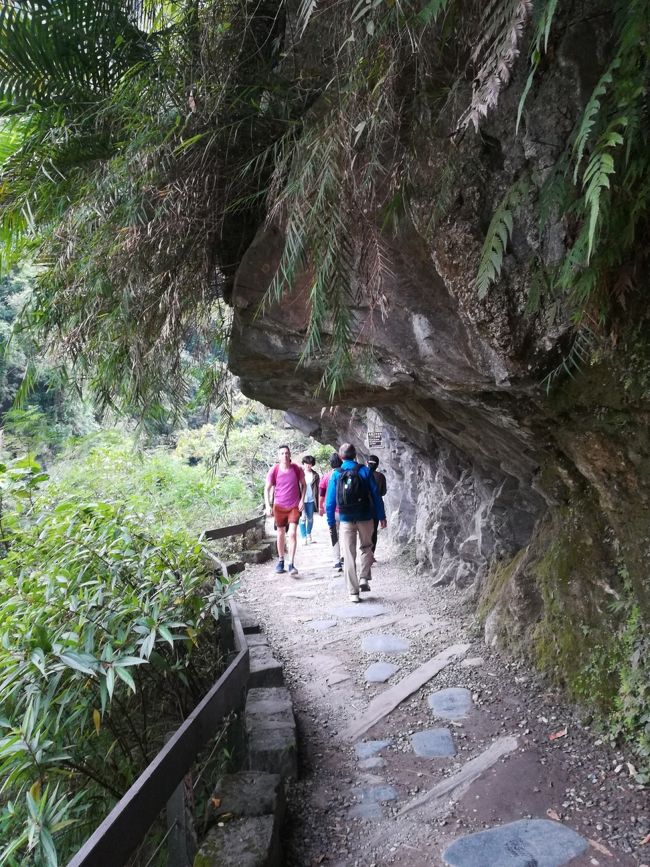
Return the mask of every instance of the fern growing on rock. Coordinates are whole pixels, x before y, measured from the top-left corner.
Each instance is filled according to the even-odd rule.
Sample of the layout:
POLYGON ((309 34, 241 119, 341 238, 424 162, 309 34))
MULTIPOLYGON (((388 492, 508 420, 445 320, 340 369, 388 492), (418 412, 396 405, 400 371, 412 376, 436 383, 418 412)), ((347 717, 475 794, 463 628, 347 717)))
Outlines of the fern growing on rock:
POLYGON ((501 273, 504 258, 514 225, 514 217, 528 189, 528 183, 526 179, 520 179, 507 190, 495 212, 489 225, 481 253, 476 282, 476 287, 480 300, 486 296, 490 288, 498 279, 501 273))

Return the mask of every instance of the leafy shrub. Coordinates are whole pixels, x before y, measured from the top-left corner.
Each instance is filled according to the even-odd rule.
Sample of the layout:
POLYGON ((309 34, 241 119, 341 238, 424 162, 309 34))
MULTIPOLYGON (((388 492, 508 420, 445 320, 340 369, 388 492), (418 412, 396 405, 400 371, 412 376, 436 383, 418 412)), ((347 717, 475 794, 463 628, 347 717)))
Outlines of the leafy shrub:
POLYGON ((162 528, 175 527, 189 529, 197 535, 211 526, 220 526, 250 515, 258 509, 262 499, 259 484, 244 475, 240 466, 220 466, 215 475, 203 461, 194 467, 163 448, 137 452, 127 434, 114 430, 78 440, 51 469, 53 494, 64 496, 82 489, 89 496, 130 504, 129 508, 147 515, 152 522, 162 528))
POLYGON ((0 865, 54 865, 69 857, 158 751, 168 730, 175 729, 215 679, 216 614, 229 588, 207 574, 201 548, 188 531, 163 529, 153 518, 113 503, 82 499, 63 486, 39 490, 46 477, 30 458, 0 466, 0 525, 4 557, 0 562, 0 768, 2 808, 0 865))

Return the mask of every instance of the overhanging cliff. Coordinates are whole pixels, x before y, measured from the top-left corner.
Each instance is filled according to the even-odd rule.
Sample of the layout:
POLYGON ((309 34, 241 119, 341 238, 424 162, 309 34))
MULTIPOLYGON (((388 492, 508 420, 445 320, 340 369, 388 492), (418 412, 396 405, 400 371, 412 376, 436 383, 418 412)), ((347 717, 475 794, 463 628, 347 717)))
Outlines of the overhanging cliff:
MULTIPOLYGON (((333 406, 319 387, 336 333, 331 317, 321 327, 321 348, 303 359, 313 301, 314 269, 307 260, 278 302, 263 304, 287 242, 287 213, 270 216, 243 257, 233 289, 234 324, 230 363, 246 394, 290 413, 291 422, 326 443, 350 439, 379 455, 389 478, 388 511, 392 537, 414 553, 418 567, 431 575, 432 588, 454 582, 475 602, 488 640, 529 654, 579 695, 607 707, 617 700, 616 667, 625 666, 635 690, 646 677, 639 662, 648 607, 650 459, 650 354, 644 331, 648 305, 630 288, 605 329, 586 313, 576 332, 575 311, 559 293, 539 293, 535 283, 566 257, 578 231, 570 216, 554 206, 540 220, 539 203, 603 68, 609 38, 607 4, 592 3, 589 10, 569 3, 551 41, 554 62, 528 95, 519 128, 516 120, 529 71, 521 58, 511 80, 478 132, 470 128, 457 137, 440 117, 427 128, 427 110, 402 115, 396 133, 401 151, 409 154, 408 204, 388 226, 384 210, 371 216, 382 260, 381 292, 358 279, 348 294, 357 364, 337 392, 333 406), (496 280, 488 293, 477 292, 476 276, 484 240, 495 211, 516 194, 517 215, 496 280)), ((351 246, 362 249, 365 216, 350 232, 351 246)), ((416 96, 427 103, 424 88, 416 96)))

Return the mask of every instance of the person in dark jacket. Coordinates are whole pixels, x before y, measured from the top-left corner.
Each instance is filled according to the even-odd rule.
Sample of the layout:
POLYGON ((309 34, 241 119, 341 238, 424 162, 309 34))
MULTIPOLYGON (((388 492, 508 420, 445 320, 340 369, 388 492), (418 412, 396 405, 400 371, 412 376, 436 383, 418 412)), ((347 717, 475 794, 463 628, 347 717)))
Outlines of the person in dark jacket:
MULTIPOLYGON (((370 455, 367 461, 367 465, 373 474, 378 490, 379 496, 383 499, 387 492, 386 477, 382 472, 378 471, 379 459, 377 455, 370 455)), ((377 534, 379 521, 376 516, 374 519, 374 527, 372 539, 372 546, 373 556, 376 549, 377 541, 377 534)))
MULTIPOLYGON (((324 517, 326 497, 330 479, 334 470, 341 467, 342 462, 337 452, 333 452, 329 460, 331 470, 322 475, 319 484, 319 514, 324 517)), ((342 572, 343 566, 340 554, 340 548, 338 538, 339 535, 338 530, 339 521, 338 510, 335 510, 335 525, 330 528, 330 536, 334 560, 333 567, 338 573, 342 572)))
POLYGON ((359 591, 369 591, 371 577, 373 520, 376 516, 382 528, 386 527, 384 506, 370 468, 357 463, 355 445, 345 442, 338 451, 343 466, 333 471, 327 490, 326 501, 327 522, 330 528, 335 526, 337 506, 339 511, 340 531, 339 541, 344 563, 344 571, 350 602, 361 602, 359 591), (359 576, 356 565, 357 539, 359 544, 360 556, 359 576))

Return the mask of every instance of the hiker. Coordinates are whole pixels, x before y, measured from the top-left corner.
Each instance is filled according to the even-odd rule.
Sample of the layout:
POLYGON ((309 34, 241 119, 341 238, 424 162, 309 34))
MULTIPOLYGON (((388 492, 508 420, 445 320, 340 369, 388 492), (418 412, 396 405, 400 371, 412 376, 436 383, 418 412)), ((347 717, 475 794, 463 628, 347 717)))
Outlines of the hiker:
MULTIPOLYGON (((373 476, 377 485, 379 496, 383 499, 387 492, 386 477, 382 472, 378 471, 379 459, 377 455, 370 455, 367 461, 367 465, 373 476)), ((379 521, 377 517, 373 517, 374 527, 372 541, 372 551, 374 556, 377 543, 377 536, 379 521)))
POLYGON ((319 484, 320 476, 314 469, 316 461, 314 457, 310 455, 305 455, 302 460, 302 464, 305 481, 305 491, 303 509, 299 524, 303 545, 312 544, 312 532, 315 512, 318 507, 319 499, 319 484))
MULTIPOLYGON (((341 467, 342 462, 337 452, 333 452, 329 461, 331 469, 330 471, 322 475, 319 485, 319 513, 322 517, 325 513, 325 508, 326 496, 332 471, 341 467)), ((330 536, 334 561, 333 566, 334 570, 341 572, 343 568, 342 560, 340 556, 339 535, 339 513, 337 508, 335 511, 335 525, 330 528, 330 536)))
POLYGON ((357 603, 361 601, 359 593, 369 591, 371 578, 373 517, 377 517, 382 528, 387 526, 383 503, 379 495, 376 483, 370 470, 356 462, 356 449, 353 444, 343 443, 338 454, 342 461, 341 467, 333 471, 327 490, 326 501, 326 511, 329 528, 335 527, 335 511, 338 506, 340 522, 339 542, 344 564, 344 572, 350 601, 357 603), (357 537, 359 542, 360 556, 359 576, 357 577, 356 559, 357 537))
POLYGON ((297 542, 297 528, 304 502, 305 488, 304 472, 300 466, 291 462, 291 453, 288 445, 281 445, 278 450, 279 462, 268 472, 265 488, 265 502, 268 516, 273 517, 277 535, 278 562, 275 568, 276 573, 283 573, 285 569, 284 559, 285 553, 285 542, 288 528, 288 551, 289 561, 287 571, 292 577, 297 577, 298 571, 294 564, 297 542))

